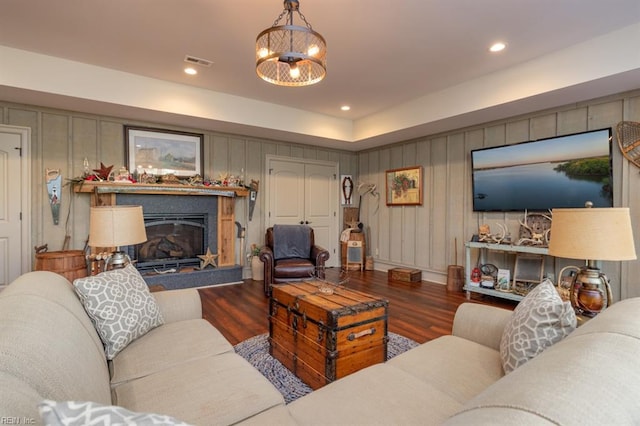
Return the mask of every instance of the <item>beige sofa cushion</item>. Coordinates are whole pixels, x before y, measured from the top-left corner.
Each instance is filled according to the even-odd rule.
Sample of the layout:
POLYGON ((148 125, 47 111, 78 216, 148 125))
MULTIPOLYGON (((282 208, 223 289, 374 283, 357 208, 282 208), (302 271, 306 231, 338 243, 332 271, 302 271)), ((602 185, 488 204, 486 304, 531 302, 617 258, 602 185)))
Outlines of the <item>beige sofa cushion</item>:
POLYGON ((0 371, 0 419, 10 417, 24 419, 36 418, 37 414, 37 405, 42 401, 43 397, 34 388, 18 378, 6 373, 0 371))
POLYGON ((425 382, 398 368, 387 364, 378 364, 345 377, 290 403, 287 407, 295 421, 308 425, 336 425, 351 424, 374 425, 416 425, 439 424, 461 407, 460 403, 437 387, 425 382))
POLYGON ((172 367, 127 383, 114 387, 114 403, 136 412, 149 412, 168 415, 189 423, 201 425, 224 424, 232 424, 284 403, 283 397, 262 375, 240 356, 234 353, 226 353, 219 355, 200 359, 172 367))
POLYGON ((200 296, 198 290, 194 288, 160 291, 151 293, 158 304, 165 324, 175 322, 192 319, 200 319, 203 317, 202 312, 202 305, 200 296))
MULTIPOLYGON (((63 276, 49 271, 34 271, 20 276, 4 290, 0 293, 0 297, 31 295, 51 302, 60 305, 77 319, 78 323, 82 325, 100 353, 104 354, 104 350, 102 342, 99 337, 83 306, 78 299, 74 291, 71 283, 63 276)), ((17 305, 15 309, 20 309, 17 305)), ((15 304, 20 303, 16 300, 15 304)))
MULTIPOLYGON (((55 273, 42 271, 24 274, 0 293, 0 373, 4 377, 12 377, 23 385, 15 385, 16 392, 22 392, 30 399, 35 392, 42 398, 63 400, 72 399, 92 400, 107 404, 111 403, 108 370, 102 346, 92 325, 85 313, 70 284, 65 278, 55 273)), ((4 411, 6 401, 0 401, 0 412, 10 416, 13 410, 4 411)), ((31 417, 37 418, 37 408, 34 404, 31 417)))
POLYGON ((478 394, 499 379, 504 375, 498 351, 468 340, 453 336, 442 336, 393 358, 387 364, 398 368, 427 383, 462 404, 478 394))
POLYGON ((256 415, 248 418, 238 423, 239 424, 247 426, 251 425, 256 426, 263 426, 267 425, 280 426, 295 426, 300 424, 292 417, 287 406, 283 405, 278 405, 256 415))
POLYGON ((196 320, 189 320, 166 324, 152 330, 142 337, 132 342, 114 358, 110 365, 112 377, 111 381, 112 385, 143 377, 176 365, 198 359, 212 356, 227 352, 233 352, 233 347, 222 335, 219 331, 210 325, 206 320, 200 319, 196 320))
POLYGON ((501 339, 505 328, 511 318, 513 311, 509 310, 481 304, 467 302, 460 305, 456 311, 453 324, 452 333, 455 336, 472 341, 499 351, 501 339))

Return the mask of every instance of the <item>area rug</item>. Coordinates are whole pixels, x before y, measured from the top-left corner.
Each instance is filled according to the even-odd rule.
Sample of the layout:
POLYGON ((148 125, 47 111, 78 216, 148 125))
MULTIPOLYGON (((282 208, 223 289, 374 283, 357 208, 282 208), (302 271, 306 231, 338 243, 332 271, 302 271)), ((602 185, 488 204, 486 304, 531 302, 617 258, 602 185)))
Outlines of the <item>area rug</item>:
MULTIPOLYGON (((235 351, 244 358, 263 374, 280 392, 283 396, 286 402, 289 403, 300 397, 309 393, 313 390, 298 378, 278 361, 269 354, 268 334, 263 334, 248 339, 238 344, 234 347, 235 351)), ((412 340, 394 333, 388 333, 387 358, 390 359, 414 347, 418 346, 418 343, 412 340)))

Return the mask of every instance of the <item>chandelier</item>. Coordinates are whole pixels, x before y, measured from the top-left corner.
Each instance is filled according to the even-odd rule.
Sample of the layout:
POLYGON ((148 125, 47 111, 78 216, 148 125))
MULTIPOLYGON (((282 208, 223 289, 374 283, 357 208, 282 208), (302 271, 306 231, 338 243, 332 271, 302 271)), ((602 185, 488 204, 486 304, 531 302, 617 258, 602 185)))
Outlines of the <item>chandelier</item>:
POLYGON ((282 86, 308 86, 319 82, 326 76, 326 41, 320 34, 314 31, 309 23, 299 9, 299 0, 284 0, 284 9, 274 22, 273 26, 261 32, 256 38, 256 71, 259 77, 270 83, 282 86), (294 25, 293 19, 295 11, 306 26, 294 25), (283 18, 285 19, 285 25, 279 25, 283 18))

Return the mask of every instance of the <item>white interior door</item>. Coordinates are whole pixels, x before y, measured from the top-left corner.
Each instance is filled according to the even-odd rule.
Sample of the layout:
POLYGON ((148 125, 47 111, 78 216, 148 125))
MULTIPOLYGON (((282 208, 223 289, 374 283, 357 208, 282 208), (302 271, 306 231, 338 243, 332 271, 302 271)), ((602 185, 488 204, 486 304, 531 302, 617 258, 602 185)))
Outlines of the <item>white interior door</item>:
POLYGON ((7 126, 0 126, 0 289, 15 279, 21 274, 30 270, 30 256, 29 252, 30 228, 28 219, 29 211, 28 153, 30 133, 29 129, 7 126))
POLYGON ((314 229, 315 243, 329 250, 330 258, 326 265, 331 267, 339 265, 338 236, 338 210, 339 204, 337 183, 337 164, 333 164, 297 159, 267 158, 268 181, 266 191, 268 195, 267 218, 266 223, 267 227, 277 224, 307 224, 314 229))
POLYGON ((268 168, 269 174, 269 200, 267 226, 271 226, 274 224, 298 224, 305 221, 305 164, 291 161, 271 160, 268 168))
POLYGON ((337 266, 337 242, 338 238, 336 225, 338 196, 337 191, 337 182, 335 166, 316 164, 305 164, 305 222, 314 229, 314 236, 317 244, 330 250, 331 255, 327 266, 337 266))

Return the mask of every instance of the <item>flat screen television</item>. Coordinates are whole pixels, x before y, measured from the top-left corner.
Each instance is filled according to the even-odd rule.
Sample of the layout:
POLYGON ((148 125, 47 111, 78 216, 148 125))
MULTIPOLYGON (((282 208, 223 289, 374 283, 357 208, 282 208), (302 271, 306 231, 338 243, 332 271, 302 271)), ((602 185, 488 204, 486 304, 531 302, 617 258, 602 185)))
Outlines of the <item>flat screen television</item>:
POLYGON ((613 207, 611 152, 611 128, 597 130, 502 146, 479 149, 471 151, 473 196, 473 211, 478 212, 545 211, 555 208, 569 208, 584 207, 586 201, 591 201, 595 207, 613 207))

